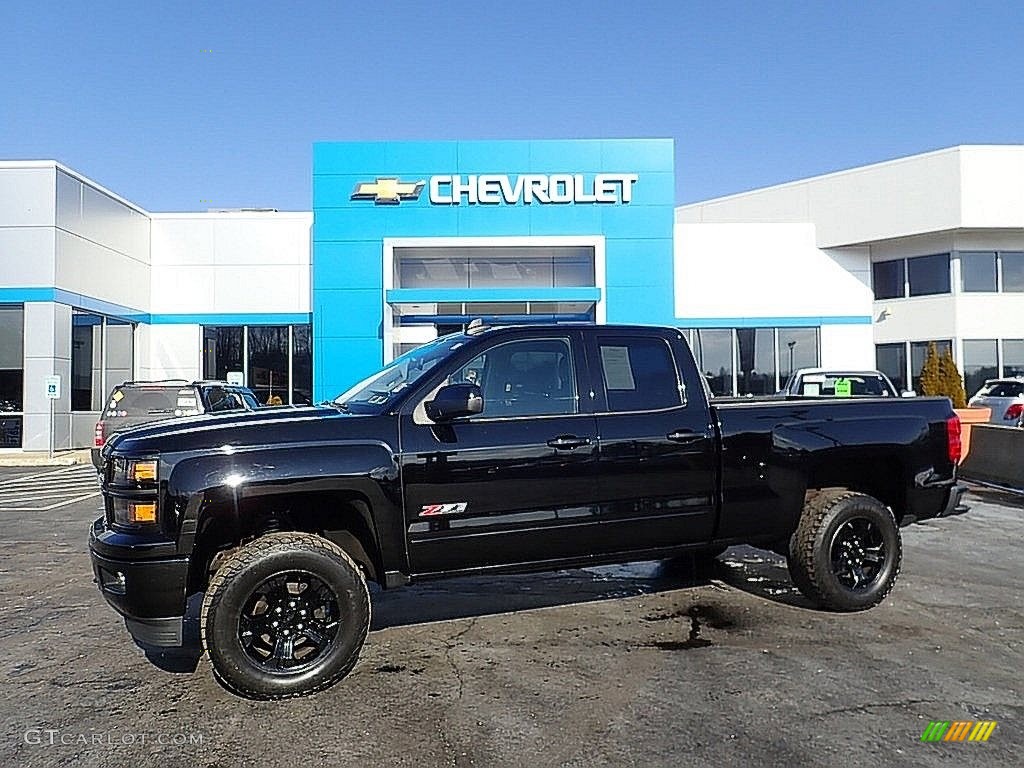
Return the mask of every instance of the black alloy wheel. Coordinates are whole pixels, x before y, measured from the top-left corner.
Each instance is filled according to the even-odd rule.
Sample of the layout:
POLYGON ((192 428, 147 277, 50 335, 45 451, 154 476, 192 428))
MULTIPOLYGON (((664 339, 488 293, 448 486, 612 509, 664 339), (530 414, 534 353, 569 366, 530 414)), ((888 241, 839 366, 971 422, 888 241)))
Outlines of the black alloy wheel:
POLYGON ((863 591, 869 589, 881 573, 886 559, 885 541, 881 531, 871 520, 862 517, 848 520, 837 529, 833 537, 831 547, 831 560, 833 573, 841 584, 855 591, 863 591))
POLYGON ((326 653, 337 635, 341 620, 338 598, 330 587, 311 573, 303 571, 291 571, 269 577, 255 589, 239 615, 238 638, 247 655, 257 664, 272 673, 295 673, 313 664, 326 653))

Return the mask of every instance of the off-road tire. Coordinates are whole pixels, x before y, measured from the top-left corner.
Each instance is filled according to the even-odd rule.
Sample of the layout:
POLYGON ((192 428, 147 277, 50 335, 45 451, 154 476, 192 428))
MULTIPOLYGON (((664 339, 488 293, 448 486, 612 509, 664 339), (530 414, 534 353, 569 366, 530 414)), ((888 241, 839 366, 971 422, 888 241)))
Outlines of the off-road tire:
POLYGON ((829 610, 850 612, 868 609, 883 601, 894 586, 901 566, 902 552, 900 531, 891 510, 874 497, 840 488, 823 490, 808 497, 796 531, 791 538, 787 563, 793 583, 802 593, 818 606, 829 610), (884 548, 876 576, 865 586, 857 589, 844 584, 833 565, 833 545, 839 530, 852 521, 867 521, 878 532, 884 548))
POLYGON ((311 694, 328 688, 349 673, 355 664, 369 629, 371 610, 369 594, 362 569, 340 548, 324 538, 306 533, 284 532, 267 534, 241 548, 222 565, 211 579, 202 604, 200 631, 204 648, 209 655, 215 676, 225 687, 244 697, 258 699, 279 699, 311 694), (297 570, 311 574, 332 591, 340 612, 340 625, 325 651, 312 666, 292 674, 264 670, 246 652, 239 637, 240 614, 255 589, 275 575, 297 570))

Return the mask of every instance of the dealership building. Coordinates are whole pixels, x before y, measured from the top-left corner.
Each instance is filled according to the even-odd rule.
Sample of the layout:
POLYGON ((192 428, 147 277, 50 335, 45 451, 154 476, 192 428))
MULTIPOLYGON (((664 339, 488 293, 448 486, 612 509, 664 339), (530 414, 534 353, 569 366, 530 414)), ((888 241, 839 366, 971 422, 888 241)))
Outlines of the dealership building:
POLYGON ((109 389, 128 379, 231 379, 246 382, 261 400, 298 404, 325 400, 405 351, 480 317, 490 322, 626 322, 677 326, 685 332, 713 392, 720 395, 772 394, 795 367, 881 368, 903 389, 914 389, 929 342, 950 350, 973 390, 987 376, 1024 374, 1024 146, 960 146, 683 206, 675 206, 675 156, 671 139, 393 142, 326 142, 313 145, 313 211, 257 210, 153 213, 54 161, 0 161, 0 451, 86 447, 109 389), (60 392, 46 392, 56 375, 60 392))

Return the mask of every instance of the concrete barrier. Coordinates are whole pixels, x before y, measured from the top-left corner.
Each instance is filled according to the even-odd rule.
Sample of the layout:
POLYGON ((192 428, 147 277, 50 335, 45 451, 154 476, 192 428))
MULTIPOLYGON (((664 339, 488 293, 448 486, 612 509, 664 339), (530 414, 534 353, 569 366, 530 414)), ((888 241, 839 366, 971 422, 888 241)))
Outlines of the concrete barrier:
POLYGON ((1024 490, 1024 429, 992 425, 973 425, 971 450, 960 467, 960 476, 968 480, 973 479, 1017 489, 1024 490))

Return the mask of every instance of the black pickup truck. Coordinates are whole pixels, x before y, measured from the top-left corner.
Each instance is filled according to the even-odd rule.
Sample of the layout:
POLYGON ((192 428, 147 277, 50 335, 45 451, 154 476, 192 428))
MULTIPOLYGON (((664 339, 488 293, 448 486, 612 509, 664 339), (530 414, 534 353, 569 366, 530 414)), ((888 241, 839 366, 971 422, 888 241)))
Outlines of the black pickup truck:
POLYGON ((131 634, 143 645, 180 645, 187 596, 204 591, 200 633, 217 675, 226 686, 247 697, 280 698, 321 690, 349 673, 367 636, 370 614, 368 579, 387 589, 423 579, 485 571, 527 571, 719 551, 742 542, 786 553, 793 581, 814 603, 829 610, 854 611, 877 605, 891 590, 901 563, 900 525, 952 513, 958 506, 959 423, 946 398, 823 400, 712 401, 680 332, 671 328, 551 325, 476 329, 444 337, 408 353, 324 406, 203 417, 143 427, 116 436, 102 449, 102 484, 106 514, 91 525, 89 543, 96 580, 106 600, 124 616, 131 634))

